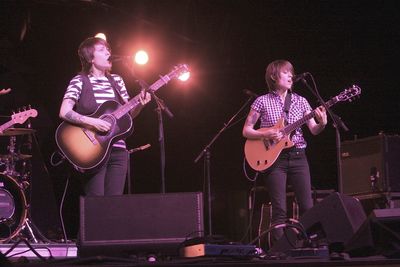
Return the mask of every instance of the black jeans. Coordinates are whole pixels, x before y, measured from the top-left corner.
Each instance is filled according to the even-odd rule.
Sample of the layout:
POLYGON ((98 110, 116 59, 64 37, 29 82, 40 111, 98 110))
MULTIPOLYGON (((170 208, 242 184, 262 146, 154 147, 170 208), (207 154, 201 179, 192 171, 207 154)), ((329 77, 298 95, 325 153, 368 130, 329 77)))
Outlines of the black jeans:
POLYGON ((86 182, 84 187, 85 195, 88 196, 103 196, 122 195, 124 190, 125 183, 127 172, 128 157, 128 153, 126 149, 121 148, 117 148, 111 147, 111 153, 108 160, 98 168, 89 171, 85 174, 86 182))
MULTIPOLYGON (((265 183, 271 200, 272 210, 271 222, 272 224, 285 222, 287 218, 287 200, 286 191, 287 183, 292 186, 299 208, 300 216, 313 205, 311 193, 311 181, 308 161, 304 149, 291 148, 293 149, 289 149, 283 150, 274 164, 265 173, 265 183)), ((283 228, 272 231, 272 240, 278 240, 283 234, 283 228)))

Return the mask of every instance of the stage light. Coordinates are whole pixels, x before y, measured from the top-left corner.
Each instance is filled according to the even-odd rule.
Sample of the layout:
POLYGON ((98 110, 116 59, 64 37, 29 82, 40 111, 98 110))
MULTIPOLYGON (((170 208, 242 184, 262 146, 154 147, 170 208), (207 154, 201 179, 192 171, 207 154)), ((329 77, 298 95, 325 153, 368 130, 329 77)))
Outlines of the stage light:
POLYGON ((106 41, 107 41, 106 35, 103 33, 97 33, 95 36, 96 38, 100 38, 106 41))
POLYGON ((144 50, 140 50, 137 52, 136 53, 134 58, 136 63, 140 65, 143 65, 147 63, 149 59, 147 52, 144 51, 144 50))

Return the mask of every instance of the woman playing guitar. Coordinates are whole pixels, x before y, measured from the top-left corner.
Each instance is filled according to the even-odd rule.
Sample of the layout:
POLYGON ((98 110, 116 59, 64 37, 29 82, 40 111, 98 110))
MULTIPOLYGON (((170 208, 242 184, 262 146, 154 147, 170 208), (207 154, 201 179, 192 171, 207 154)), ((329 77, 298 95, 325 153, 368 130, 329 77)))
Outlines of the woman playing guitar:
MULTIPOLYGON (((252 105, 243 128, 243 136, 249 139, 262 140, 265 145, 264 151, 269 145, 286 148, 277 154, 277 160, 267 169, 262 167, 263 164, 267 164, 275 159, 268 159, 257 161, 256 165, 260 165, 265 171, 263 176, 270 198, 272 206, 272 213, 271 224, 277 224, 284 223, 287 219, 286 192, 286 183, 288 182, 292 185, 300 210, 300 215, 312 207, 310 175, 309 167, 305 152, 306 144, 301 127, 295 130, 291 137, 285 135, 281 130, 283 126, 280 122, 292 123, 302 118, 311 112, 312 110, 307 100, 303 97, 291 91, 293 85, 294 69, 291 63, 285 60, 276 60, 269 64, 266 69, 265 79, 269 89, 269 92, 257 98, 252 105), (260 119, 261 121, 260 129, 254 129, 256 122, 260 119)), ((327 123, 326 111, 322 106, 315 110, 315 121, 312 117, 306 123, 312 134, 317 135, 322 131, 327 123)), ((282 236, 283 232, 282 227, 272 231, 272 240, 277 240, 282 236)))

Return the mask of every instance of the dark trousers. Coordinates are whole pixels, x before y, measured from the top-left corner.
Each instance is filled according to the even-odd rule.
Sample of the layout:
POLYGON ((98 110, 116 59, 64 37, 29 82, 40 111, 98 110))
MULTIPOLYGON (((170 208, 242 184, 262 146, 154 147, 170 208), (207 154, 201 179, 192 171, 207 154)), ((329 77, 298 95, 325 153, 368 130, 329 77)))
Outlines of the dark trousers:
POLYGON ((85 175, 85 180, 86 180, 84 188, 85 194, 87 196, 103 196, 122 195, 124 190, 125 183, 127 172, 128 157, 128 153, 126 149, 121 148, 117 148, 111 147, 111 153, 108 160, 98 168, 88 171, 85 175))
MULTIPOLYGON (((313 205, 311 193, 311 181, 309 167, 306 155, 304 149, 288 149, 282 151, 282 152, 274 164, 265 173, 265 183, 271 200, 272 210, 271 223, 273 224, 286 222, 287 218, 287 200, 286 193, 287 183, 291 185, 295 195, 299 208, 300 216, 313 205)), ((283 234, 283 229, 281 228, 272 231, 272 240, 278 240, 283 234)))

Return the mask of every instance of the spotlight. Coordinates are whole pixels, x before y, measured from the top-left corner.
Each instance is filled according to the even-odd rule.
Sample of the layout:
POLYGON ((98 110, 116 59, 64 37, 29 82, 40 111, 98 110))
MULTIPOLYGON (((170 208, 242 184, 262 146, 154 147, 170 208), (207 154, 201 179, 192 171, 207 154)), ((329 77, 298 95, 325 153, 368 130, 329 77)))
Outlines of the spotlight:
POLYGON ((96 38, 100 38, 106 41, 107 41, 106 35, 103 33, 97 33, 95 36, 96 38))
POLYGON ((144 50, 140 50, 137 52, 136 53, 134 58, 136 63, 140 65, 143 65, 147 63, 149 59, 147 52, 144 51, 144 50))
POLYGON ((177 78, 183 82, 187 81, 190 77, 190 73, 188 70, 187 72, 183 72, 182 74, 178 76, 179 77, 177 78))

